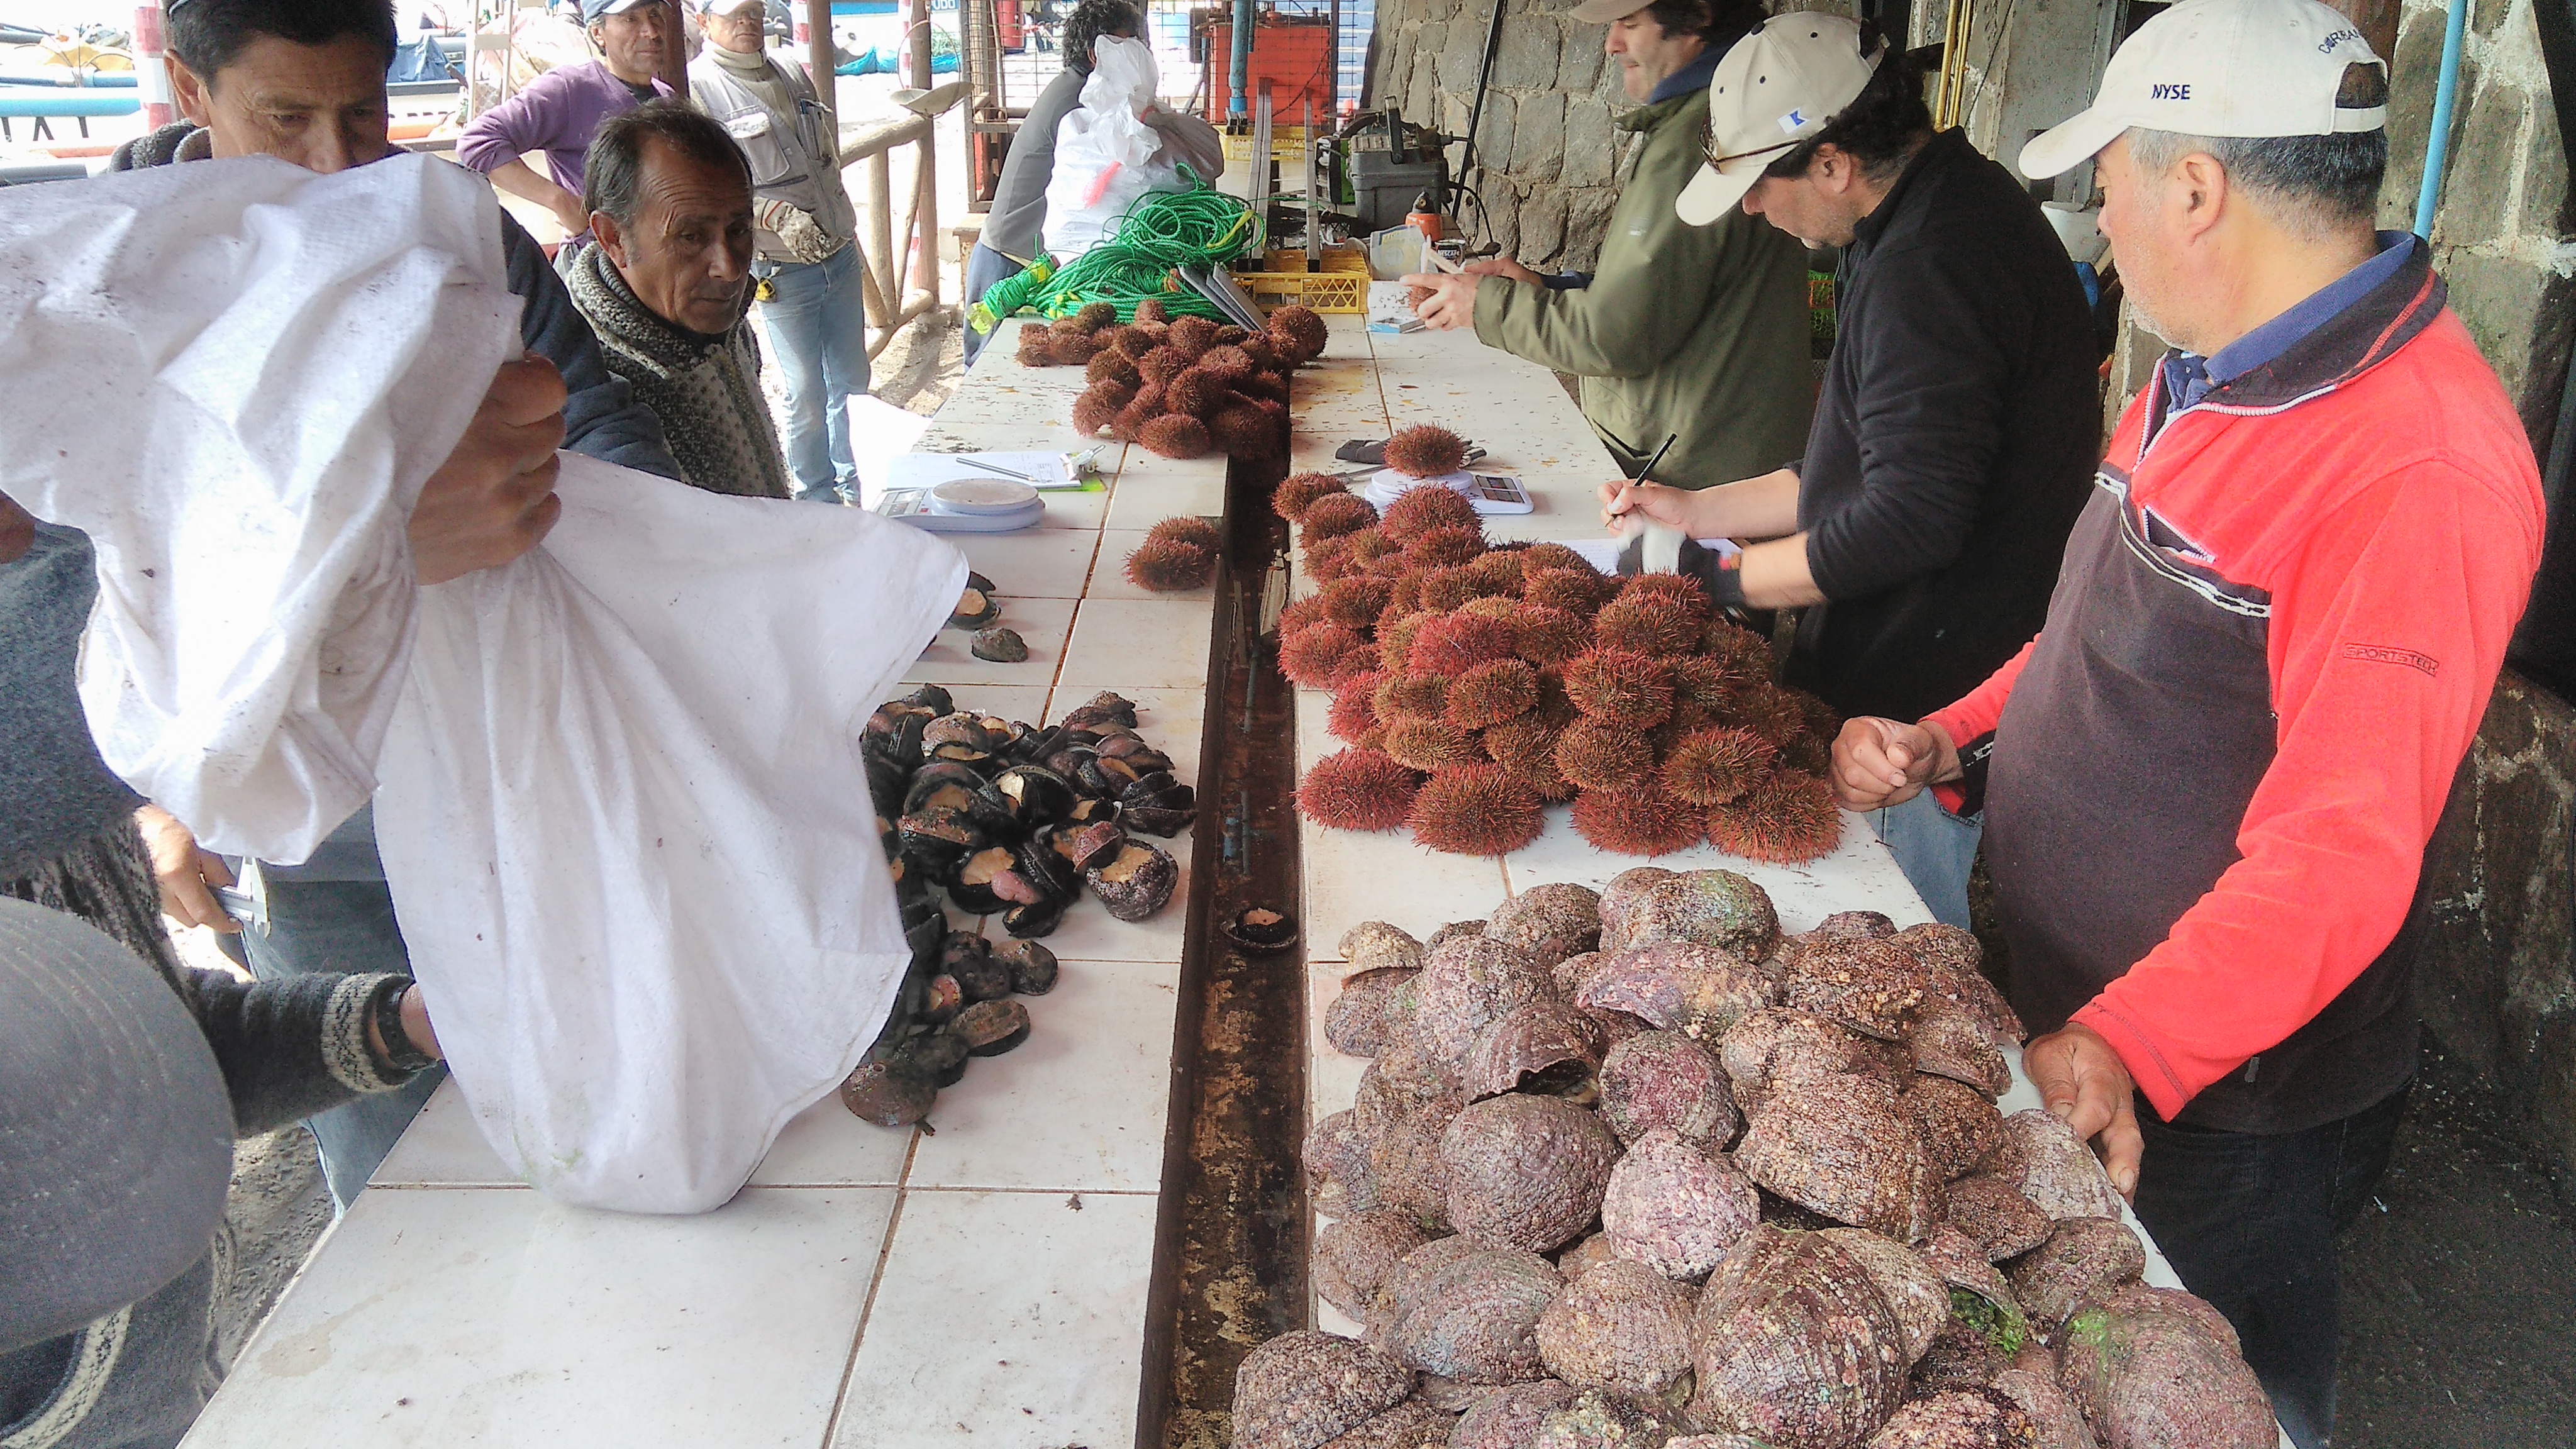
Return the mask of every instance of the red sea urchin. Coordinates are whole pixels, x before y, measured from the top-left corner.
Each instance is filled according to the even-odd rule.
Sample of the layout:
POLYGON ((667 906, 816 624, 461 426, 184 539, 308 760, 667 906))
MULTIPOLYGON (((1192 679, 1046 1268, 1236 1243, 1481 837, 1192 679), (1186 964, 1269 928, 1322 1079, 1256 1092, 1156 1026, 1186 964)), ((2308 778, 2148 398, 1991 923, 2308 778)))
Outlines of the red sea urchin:
POLYGON ((1657 789, 1630 791, 1586 791, 1574 801, 1573 822, 1579 834, 1591 844, 1608 852, 1651 857, 1674 853, 1696 846, 1706 833, 1706 816, 1699 810, 1657 789))
POLYGON ((1671 713, 1672 687, 1669 673, 1657 659, 1632 652, 1598 646, 1563 666, 1565 690, 1575 706, 1587 716, 1641 730, 1658 724, 1671 713))
POLYGON ((1311 501, 1299 514, 1300 544, 1311 549, 1316 542, 1342 536, 1377 524, 1377 512, 1363 499, 1346 493, 1323 495, 1311 501))
POLYGON ((1388 720, 1383 749, 1392 757, 1409 768, 1428 772, 1475 764, 1483 760, 1483 752, 1471 734, 1452 725, 1443 719, 1406 716, 1388 720))
POLYGON ((1747 730, 1712 728, 1694 732, 1675 742, 1662 769, 1662 784, 1669 793, 1686 802, 1706 809, 1730 803, 1754 787, 1777 754, 1771 744, 1747 730))
POLYGON ((1379 720, 1390 725, 1402 719, 1440 719, 1446 714, 1446 681, 1436 677, 1400 675, 1385 672, 1372 699, 1372 707, 1379 720))
POLYGON ((1283 480, 1273 492, 1273 510, 1282 518, 1292 523, 1300 522, 1306 507, 1318 499, 1333 494, 1348 494, 1347 485, 1338 477, 1321 473, 1300 473, 1283 480))
POLYGON ((1525 561, 1522 595, 1527 602, 1557 608, 1587 620, 1595 616, 1616 589, 1615 583, 1587 566, 1582 568, 1540 567, 1525 561))
POLYGON ((1840 844, 1842 824, 1828 785, 1821 779, 1793 773, 1780 773, 1756 786, 1735 803, 1715 808, 1707 817, 1708 841, 1719 849, 1754 860, 1794 865, 1827 856, 1840 844))
POLYGON ((1639 733, 1607 722, 1586 719, 1565 728, 1558 738, 1552 756, 1559 772, 1571 783, 1584 790, 1594 792, 1623 790, 1638 787, 1652 776, 1655 756, 1639 733))
POLYGON ((1195 458, 1207 452, 1210 441, 1209 431, 1198 419, 1185 413, 1168 413, 1143 424, 1137 431, 1137 440, 1159 456, 1175 459, 1195 458))
POLYGON ((1071 420, 1075 431, 1086 438, 1099 436, 1101 431, 1114 423, 1121 409, 1133 400, 1133 390, 1113 380, 1095 384, 1076 398, 1071 410, 1071 420))
POLYGON ((1479 529, 1478 516, 1465 496, 1448 487, 1440 485, 1424 485, 1407 489, 1385 508, 1383 524, 1392 537, 1406 541, 1433 529, 1447 527, 1479 529))
POLYGON ((1234 395, 1222 380, 1197 368, 1175 375, 1166 386, 1165 406, 1173 412, 1189 414, 1204 421, 1221 409, 1233 405, 1234 395))
POLYGON ((1503 659, 1473 666, 1459 673, 1448 689, 1447 718, 1452 725, 1463 730, 1479 730, 1514 718, 1534 709, 1538 695, 1537 676, 1531 666, 1517 659, 1503 659))
POLYGON ((1129 554, 1125 567, 1126 575, 1137 587, 1153 592, 1176 592, 1204 588, 1213 577, 1218 557, 1213 549, 1177 539, 1148 538, 1129 554))
POLYGON ((1515 638, 1513 628, 1501 621, 1460 614, 1432 618, 1415 633, 1404 664, 1415 673, 1452 679, 1477 665, 1514 657, 1515 638))
POLYGON ((1452 431, 1432 425, 1415 425, 1397 431, 1385 447, 1385 457, 1388 467, 1414 478, 1433 478, 1459 471, 1465 460, 1467 442, 1452 431))
POLYGON ((1329 340, 1329 326, 1319 314, 1302 305, 1290 304, 1274 310, 1266 320, 1266 329, 1275 345, 1291 355, 1291 360, 1302 363, 1321 356, 1329 340))
POLYGON ((1591 632, 1582 619, 1564 610, 1540 604, 1523 603, 1512 618, 1519 656, 1539 667, 1561 665, 1592 647, 1591 632))
POLYGON ((1416 840, 1435 851, 1480 856, 1502 856, 1536 840, 1544 825, 1544 809, 1536 792, 1514 780, 1497 766, 1483 763, 1435 772, 1417 794, 1409 819, 1416 840))
POLYGON ((1271 458, 1280 455, 1284 441, 1283 415, 1275 419, 1264 404, 1239 402, 1218 411, 1208 422, 1212 437, 1229 456, 1250 460, 1271 458))
MULTIPOLYGON (((1406 561, 1415 567, 1430 568, 1467 565, 1484 555, 1486 543, 1476 526, 1441 525, 1429 528, 1413 536, 1406 544, 1406 561)), ((1485 576, 1472 576, 1480 594, 1493 594, 1507 591, 1509 586, 1485 576)))
POLYGON ((1299 814, 1328 828, 1361 831, 1385 831, 1404 825, 1415 801, 1421 777, 1391 757, 1379 751, 1351 748, 1324 757, 1310 767, 1295 794, 1299 814))
POLYGON ((1221 534, 1215 525, 1204 517, 1189 515, 1180 515, 1161 520, 1150 528, 1147 536, 1149 541, 1179 542, 1214 551, 1221 546, 1221 534))
POLYGON ((1141 385, 1142 379, 1133 359, 1120 351, 1104 350, 1094 356, 1085 369, 1086 382, 1093 384, 1114 380, 1125 384, 1131 388, 1141 385))
POLYGON ((1381 723, 1374 709, 1374 694, 1385 676, 1375 670, 1354 676, 1337 685, 1327 719, 1328 732, 1341 740, 1354 741, 1381 723))
POLYGON ((1659 657, 1693 654, 1703 633, 1700 621, 1687 607, 1655 591, 1629 589, 1601 609, 1593 623, 1601 645, 1659 657))
POLYGON ((1373 643, 1363 643, 1346 651, 1335 663, 1328 679, 1328 687, 1337 691, 1353 679, 1363 675, 1375 676, 1380 673, 1381 660, 1378 646, 1373 643))
POLYGON ((1356 632, 1340 624, 1326 621, 1284 637, 1279 647, 1279 666, 1283 674, 1296 684, 1309 688, 1327 688, 1335 666, 1345 653, 1365 643, 1356 632))
MULTIPOLYGON (((1371 577, 1346 577, 1326 586, 1320 594, 1326 615, 1337 622, 1356 629, 1374 628, 1387 606, 1394 586, 1390 581, 1371 577)), ((1355 544, 1354 557, 1359 552, 1355 544)))

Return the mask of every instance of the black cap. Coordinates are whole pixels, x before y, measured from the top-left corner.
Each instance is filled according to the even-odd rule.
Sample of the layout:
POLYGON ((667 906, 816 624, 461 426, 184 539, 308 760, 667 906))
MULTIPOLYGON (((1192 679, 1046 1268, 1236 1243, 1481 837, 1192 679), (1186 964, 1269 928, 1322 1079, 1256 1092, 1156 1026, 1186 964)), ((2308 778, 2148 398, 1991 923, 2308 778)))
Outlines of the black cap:
POLYGON ((154 1292, 202 1258, 222 1217, 231 1168, 232 1116, 220 1070, 197 1023, 162 976, 127 948, 73 916, 0 896, 0 1285, 0 1353, 52 1338, 154 1292))

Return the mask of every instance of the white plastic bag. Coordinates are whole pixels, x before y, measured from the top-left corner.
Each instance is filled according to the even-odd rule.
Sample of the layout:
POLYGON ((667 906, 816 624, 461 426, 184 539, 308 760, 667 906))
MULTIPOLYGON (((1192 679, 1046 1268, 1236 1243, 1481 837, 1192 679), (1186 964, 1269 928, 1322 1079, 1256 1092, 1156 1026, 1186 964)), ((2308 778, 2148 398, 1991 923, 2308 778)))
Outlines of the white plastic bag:
POLYGON ((517 346, 519 302, 506 290, 494 197, 483 179, 437 159, 404 156, 327 177, 265 157, 178 164, 73 183, 0 189, 0 489, 44 519, 84 529, 96 546, 101 590, 84 643, 79 687, 103 759, 135 788, 189 823, 208 848, 295 864, 365 800, 401 673, 415 589, 404 523, 421 486, 460 438, 499 363, 517 346))
POLYGON ((1103 35, 1094 44, 1094 69, 1082 87, 1080 104, 1060 121, 1042 236, 1045 249, 1061 263, 1097 245, 1136 200, 1148 192, 1184 190, 1176 164, 1159 156, 1164 137, 1141 117, 1154 101, 1158 76, 1150 48, 1143 41, 1103 35))
POLYGON ((410 680, 384 754, 376 831, 403 931, 456 1079, 486 1139, 513 1169, 555 1198, 630 1211, 699 1212, 729 1200, 789 1118, 838 1087, 879 1030, 909 956, 857 745, 866 719, 951 610, 965 575, 963 556, 925 533, 863 512, 725 497, 567 454, 559 486, 565 513, 543 547, 512 564, 424 590, 410 680))

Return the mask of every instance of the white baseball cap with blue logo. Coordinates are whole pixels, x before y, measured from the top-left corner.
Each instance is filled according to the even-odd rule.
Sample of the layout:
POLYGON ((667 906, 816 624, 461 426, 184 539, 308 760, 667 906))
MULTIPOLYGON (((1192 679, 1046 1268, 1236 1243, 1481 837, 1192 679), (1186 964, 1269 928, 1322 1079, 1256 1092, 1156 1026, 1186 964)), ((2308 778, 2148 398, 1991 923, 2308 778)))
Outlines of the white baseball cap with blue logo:
POLYGON ((1850 19, 1822 13, 1792 12, 1776 16, 1736 43, 1718 63, 1709 88, 1709 127, 1702 141, 1705 164, 1676 201, 1676 213, 1690 225, 1709 225, 1739 204, 1769 166, 1798 144, 1819 132, 1867 88, 1886 49, 1865 52, 1859 25, 1850 19))
POLYGON ((2385 126, 2385 65, 2347 17, 2316 0, 2183 0, 2141 25, 2119 48, 2107 67, 2092 107, 2032 139, 2019 155, 2019 168, 2034 181, 2052 177, 2096 155, 2131 128, 2207 137, 2263 138, 2369 132, 2385 126), (2376 85, 2354 88, 2348 83, 2354 66, 2377 68, 2376 85), (2354 105, 2356 89, 2372 103, 2354 105))

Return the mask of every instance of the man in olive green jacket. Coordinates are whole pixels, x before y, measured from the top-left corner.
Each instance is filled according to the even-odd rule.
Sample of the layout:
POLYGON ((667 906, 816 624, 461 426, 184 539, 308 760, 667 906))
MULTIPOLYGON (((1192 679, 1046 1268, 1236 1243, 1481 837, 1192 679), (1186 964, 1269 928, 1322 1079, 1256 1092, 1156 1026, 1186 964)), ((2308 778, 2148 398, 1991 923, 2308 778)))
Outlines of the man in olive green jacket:
POLYGON ((1655 480, 1683 488, 1708 487, 1765 472, 1797 459, 1805 446, 1813 400, 1804 252, 1794 240, 1738 211, 1702 228, 1679 221, 1672 203, 1702 168, 1710 76, 1730 45, 1764 19, 1760 5, 1728 0, 1662 0, 1638 9, 1632 0, 1588 0, 1570 13, 1579 20, 1609 25, 1604 47, 1638 106, 1615 123, 1640 138, 1592 276, 1544 277, 1510 259, 1470 263, 1466 275, 1418 275, 1404 280, 1432 291, 1416 310, 1434 328, 1472 327, 1485 344, 1581 378, 1580 405, 1624 473, 1632 475, 1672 436, 1655 480))

